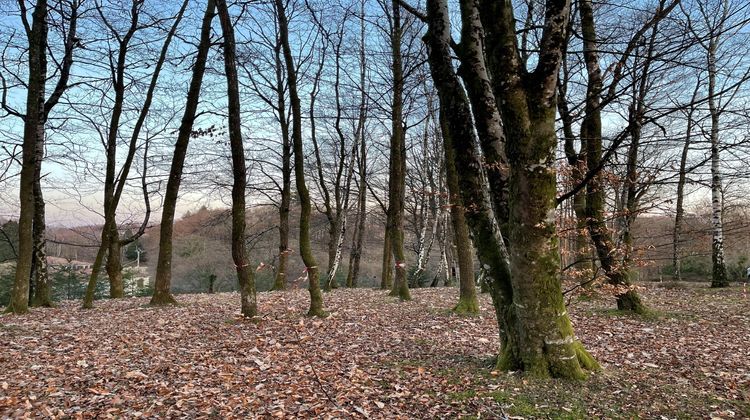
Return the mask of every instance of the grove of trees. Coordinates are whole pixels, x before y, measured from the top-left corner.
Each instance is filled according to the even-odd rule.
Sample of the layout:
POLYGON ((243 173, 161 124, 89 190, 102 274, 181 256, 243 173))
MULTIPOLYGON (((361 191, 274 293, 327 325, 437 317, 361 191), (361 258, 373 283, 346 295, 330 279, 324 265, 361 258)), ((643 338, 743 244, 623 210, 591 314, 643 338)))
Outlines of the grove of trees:
POLYGON ((490 294, 499 329, 498 369, 520 371, 536 377, 584 378, 600 366, 577 339, 566 308, 567 287, 605 289, 621 312, 648 313, 650 303, 638 294, 637 281, 668 277, 683 281, 699 258, 711 259, 701 274, 714 287, 724 287, 744 276, 747 249, 738 238, 746 234, 749 153, 750 3, 743 0, 458 0, 315 0, 147 2, 143 0, 0 0, 0 85, 1 262, 6 311, 21 315, 32 307, 51 307, 57 299, 82 299, 82 308, 93 308, 96 297, 125 297, 124 265, 153 263, 150 305, 177 304, 184 283, 193 291, 238 290, 243 317, 259 317, 256 276, 278 293, 304 284, 309 290, 308 316, 327 318, 325 291, 343 287, 376 286, 408 305, 411 288, 459 283, 459 302, 445 302, 459 315, 479 313, 479 290, 490 294), (79 248, 92 262, 87 272, 49 266, 51 252, 63 259, 63 246, 79 248), (83 232, 79 237, 61 235, 61 223, 83 232))

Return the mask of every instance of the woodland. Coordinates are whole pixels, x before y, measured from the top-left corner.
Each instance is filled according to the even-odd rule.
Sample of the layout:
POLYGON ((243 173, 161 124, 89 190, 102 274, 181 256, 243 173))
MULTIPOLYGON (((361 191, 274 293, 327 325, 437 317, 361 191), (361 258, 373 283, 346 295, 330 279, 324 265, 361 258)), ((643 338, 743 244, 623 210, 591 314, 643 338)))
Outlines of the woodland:
POLYGON ((0 417, 361 418, 750 418, 750 266, 750 171, 750 3, 741 0, 201 0, 0 0, 0 417))

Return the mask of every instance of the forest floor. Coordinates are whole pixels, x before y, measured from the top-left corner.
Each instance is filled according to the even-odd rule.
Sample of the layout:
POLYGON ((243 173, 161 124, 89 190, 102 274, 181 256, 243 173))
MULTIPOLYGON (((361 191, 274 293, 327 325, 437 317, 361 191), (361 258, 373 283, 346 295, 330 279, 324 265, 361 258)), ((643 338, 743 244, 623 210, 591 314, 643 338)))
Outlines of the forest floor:
POLYGON ((97 302, 96 309, 81 311, 78 302, 64 302, 54 309, 35 309, 27 316, 0 315, 0 417, 113 417, 226 418, 230 417, 373 418, 750 418, 750 298, 743 298, 741 286, 717 291, 703 285, 668 288, 648 284, 641 293, 654 312, 648 316, 628 316, 614 311, 611 297, 573 297, 568 305, 578 337, 605 368, 584 382, 527 379, 517 373, 493 371, 493 357, 497 351, 497 328, 488 296, 481 296, 481 316, 460 318, 447 310, 457 300, 457 289, 414 289, 412 302, 401 303, 377 290, 339 290, 323 295, 331 316, 324 320, 306 318, 307 291, 259 293, 260 320, 245 321, 239 316, 237 294, 179 295, 179 307, 149 308, 145 297, 97 302))

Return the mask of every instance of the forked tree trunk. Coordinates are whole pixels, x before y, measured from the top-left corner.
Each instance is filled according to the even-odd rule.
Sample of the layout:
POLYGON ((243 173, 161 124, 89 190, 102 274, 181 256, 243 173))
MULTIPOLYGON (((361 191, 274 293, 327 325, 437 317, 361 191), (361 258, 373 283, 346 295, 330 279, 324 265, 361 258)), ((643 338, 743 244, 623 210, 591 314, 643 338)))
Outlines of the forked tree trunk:
POLYGON ((238 279, 241 304, 241 314, 248 319, 257 315, 257 304, 254 272, 248 260, 245 239, 246 222, 245 217, 245 198, 247 178, 245 155, 241 130, 241 116, 239 86, 237 71, 235 38, 231 19, 228 10, 226 0, 216 0, 216 4, 223 35, 223 46, 225 74, 227 82, 228 112, 228 129, 231 149, 233 177, 232 196, 232 256, 238 279))
POLYGON ((309 281, 310 306, 308 316, 326 317, 327 313, 323 310, 323 301, 319 281, 319 270, 311 249, 310 234, 311 204, 310 195, 305 180, 304 156, 303 151, 301 104, 298 92, 296 69, 289 39, 288 23, 283 0, 275 0, 275 4, 278 14, 279 34, 283 48, 283 53, 286 67, 292 113, 292 138, 293 142, 295 179, 301 207, 299 234, 299 240, 300 254, 305 265, 309 281))
POLYGON ((153 305, 173 304, 177 302, 171 294, 172 235, 177 199, 185 160, 200 97, 200 92, 204 74, 208 52, 210 48, 211 23, 214 15, 215 5, 214 0, 208 0, 202 23, 200 40, 189 89, 183 117, 179 129, 168 180, 164 197, 160 231, 159 252, 155 277, 154 292, 150 302, 153 305))
POLYGON ((481 21, 486 34, 488 63, 495 97, 503 120, 510 168, 509 242, 510 300, 492 299, 501 303, 500 308, 515 314, 515 321, 510 329, 518 352, 512 361, 527 374, 542 377, 584 378, 584 369, 595 369, 599 366, 575 338, 562 296, 559 269, 559 247, 555 221, 556 183, 555 155, 557 140, 555 128, 556 86, 570 11, 570 1, 547 1, 544 28, 536 69, 531 74, 526 71, 516 44, 515 21, 511 2, 481 1, 481 21))
MULTIPOLYGON (((123 296, 121 273, 114 270, 121 270, 119 249, 144 233, 151 210, 148 195, 148 188, 145 179, 148 148, 148 139, 143 144, 144 173, 141 180, 146 210, 145 216, 138 234, 122 241, 110 237, 111 233, 117 231, 117 208, 129 175, 134 158, 139 145, 140 134, 148 115, 162 66, 166 58, 169 46, 187 6, 187 0, 182 5, 163 44, 149 84, 144 101, 130 136, 127 152, 119 174, 116 173, 117 148, 120 135, 120 119, 123 112, 125 97, 125 81, 129 43, 141 26, 138 21, 143 2, 133 2, 130 12, 131 23, 125 35, 114 34, 118 41, 117 59, 111 68, 115 95, 105 146, 106 158, 104 193, 104 225, 102 230, 101 241, 88 283, 82 307, 92 309, 97 280, 106 254, 110 248, 119 255, 113 257, 113 266, 107 268, 108 273, 115 277, 110 283, 115 285, 110 290, 116 293, 113 297, 123 296)), ((101 19, 106 19, 101 9, 97 6, 101 19)), ((114 26, 108 26, 114 31, 114 26)))

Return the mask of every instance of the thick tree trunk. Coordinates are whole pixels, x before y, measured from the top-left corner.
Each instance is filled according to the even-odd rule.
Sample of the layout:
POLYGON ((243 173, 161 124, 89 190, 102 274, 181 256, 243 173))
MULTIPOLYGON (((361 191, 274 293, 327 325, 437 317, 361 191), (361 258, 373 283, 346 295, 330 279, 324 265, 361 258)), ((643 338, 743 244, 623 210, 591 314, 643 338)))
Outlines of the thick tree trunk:
POLYGON ((250 318, 257 315, 257 303, 254 273, 248 261, 245 239, 246 222, 245 217, 245 198, 247 178, 247 174, 243 141, 241 130, 241 116, 239 86, 237 71, 235 38, 231 19, 228 10, 226 0, 216 0, 216 4, 223 35, 223 47, 228 103, 228 128, 231 150, 233 175, 232 198, 232 257, 237 273, 241 302, 241 312, 244 317, 250 318))
MULTIPOLYGON (((545 377, 584 378, 584 369, 597 369, 598 365, 576 340, 563 300, 559 274, 559 249, 555 222, 556 186, 555 154, 557 139, 555 128, 556 86, 570 11, 570 1, 546 1, 545 25, 536 68, 531 74, 527 72, 518 51, 512 4, 508 2, 481 1, 481 20, 486 33, 488 62, 494 92, 502 118, 507 140, 507 152, 511 170, 509 181, 510 198, 509 221, 511 300, 498 308, 514 313, 517 320, 511 329, 518 351, 515 362, 523 371, 535 376, 545 377)), ((498 309, 498 320, 502 314, 498 309)))
POLYGON ((404 212, 406 167, 405 154, 405 129, 403 119, 403 102, 404 80, 401 49, 402 39, 402 27, 400 13, 400 5, 398 0, 392 0, 392 29, 390 37, 392 61, 393 93, 391 114, 392 124, 391 128, 389 174, 389 211, 391 218, 391 250, 394 260, 394 283, 391 295, 397 296, 403 301, 411 300, 406 274, 406 265, 404 249, 404 237, 403 218, 404 212))
POLYGON ((499 334, 502 346, 498 367, 513 369, 521 367, 520 351, 514 330, 517 322, 513 308, 513 291, 510 284, 509 257, 483 185, 481 161, 476 151, 477 144, 468 100, 453 69, 449 46, 450 32, 447 3, 443 0, 430 0, 427 4, 429 30, 424 39, 428 46, 430 70, 440 98, 440 117, 447 168, 452 160, 458 175, 458 184, 463 207, 473 209, 466 216, 474 241, 479 260, 486 270, 499 326, 499 334))
POLYGON ((115 226, 111 231, 109 239, 109 249, 107 255, 106 271, 109 279, 110 291, 110 298, 121 298, 125 297, 124 285, 122 273, 121 248, 119 233, 115 226))
POLYGON ((172 273, 171 269, 172 257, 172 242, 173 226, 177 200, 186 155, 197 111, 208 52, 210 48, 211 22, 214 16, 215 4, 214 0, 207 0, 207 6, 202 20, 201 35, 191 81, 187 96, 184 113, 179 129, 163 203, 163 208, 160 229, 160 237, 154 288, 154 293, 150 302, 153 305, 175 304, 176 302, 170 291, 172 273))
POLYGON ((282 43, 287 75, 292 113, 292 138, 293 142, 295 179, 301 207, 299 234, 299 241, 300 253, 306 268, 309 283, 310 303, 309 316, 326 317, 327 313, 323 310, 323 301, 319 281, 319 270, 311 249, 310 234, 311 204, 310 195, 305 180, 304 156, 303 150, 301 105, 298 92, 296 68, 290 44, 287 18, 283 0, 274 0, 278 14, 279 34, 282 43))
POLYGON ((38 0, 32 15, 32 26, 27 34, 29 46, 28 56, 29 76, 27 91, 26 110, 22 149, 22 164, 19 185, 19 195, 20 211, 18 225, 18 254, 14 281, 9 304, 5 311, 19 314, 28 312, 29 296, 29 283, 34 255, 33 238, 33 222, 35 211, 34 188, 38 141, 43 141, 44 131, 44 103, 47 68, 46 50, 48 29, 47 22, 48 5, 46 0, 38 0))

